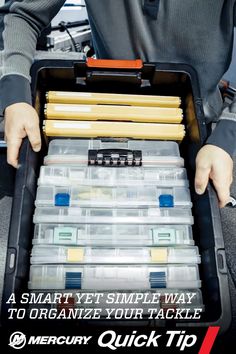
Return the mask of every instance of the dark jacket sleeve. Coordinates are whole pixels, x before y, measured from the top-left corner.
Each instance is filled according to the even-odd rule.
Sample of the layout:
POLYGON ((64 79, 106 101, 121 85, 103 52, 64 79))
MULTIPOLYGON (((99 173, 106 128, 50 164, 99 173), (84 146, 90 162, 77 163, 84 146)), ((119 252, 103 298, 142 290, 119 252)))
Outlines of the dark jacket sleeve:
POLYGON ((14 103, 22 102, 31 103, 30 78, 30 71, 36 47, 37 39, 42 29, 46 27, 64 4, 65 0, 19 0, 17 1, 7 0, 4 5, 0 6, 0 115, 2 115, 6 107, 14 103))
POLYGON ((232 105, 224 109, 224 110, 215 128, 210 136, 207 140, 207 144, 209 144, 217 146, 221 148, 227 152, 231 155, 231 157, 236 154, 236 100, 232 105))

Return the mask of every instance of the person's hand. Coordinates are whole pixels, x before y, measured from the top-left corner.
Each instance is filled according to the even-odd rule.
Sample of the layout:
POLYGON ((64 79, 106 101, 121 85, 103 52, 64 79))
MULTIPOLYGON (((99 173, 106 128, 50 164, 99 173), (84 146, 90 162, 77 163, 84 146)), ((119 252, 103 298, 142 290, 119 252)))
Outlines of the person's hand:
POLYGON ((4 128, 5 132, 5 140, 7 144, 7 160, 9 164, 16 168, 18 167, 18 160, 19 150, 22 143, 22 139, 28 136, 29 140, 34 151, 36 152, 40 151, 41 147, 41 141, 39 125, 39 118, 37 113, 33 107, 26 103, 17 103, 7 107, 5 110, 5 124, 4 128))
POLYGON ((203 194, 207 186, 210 177, 212 181, 217 193, 219 201, 219 205, 222 209, 229 201, 230 195, 230 187, 233 180, 233 161, 229 154, 225 151, 217 146, 211 145, 204 145, 197 154, 196 161, 195 190, 197 194, 203 194))

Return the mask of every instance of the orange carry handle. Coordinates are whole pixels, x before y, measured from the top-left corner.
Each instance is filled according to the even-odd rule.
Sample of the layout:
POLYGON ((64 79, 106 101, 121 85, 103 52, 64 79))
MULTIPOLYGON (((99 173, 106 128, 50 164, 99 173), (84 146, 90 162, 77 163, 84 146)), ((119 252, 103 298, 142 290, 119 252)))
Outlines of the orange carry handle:
POLYGON ((142 69, 143 65, 143 63, 141 59, 133 60, 120 60, 100 59, 88 58, 87 61, 87 67, 92 68, 99 68, 122 69, 134 69, 139 70, 137 69, 142 69))

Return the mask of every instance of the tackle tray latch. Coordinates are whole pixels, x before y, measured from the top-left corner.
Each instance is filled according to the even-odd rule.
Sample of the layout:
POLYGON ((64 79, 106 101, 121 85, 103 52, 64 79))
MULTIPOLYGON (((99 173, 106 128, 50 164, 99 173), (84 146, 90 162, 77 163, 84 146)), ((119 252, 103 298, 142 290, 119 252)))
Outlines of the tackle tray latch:
POLYGON ((89 150, 88 153, 88 165, 92 165, 112 167, 137 166, 141 166, 142 164, 142 153, 140 150, 136 150, 114 149, 101 149, 99 150, 89 150))

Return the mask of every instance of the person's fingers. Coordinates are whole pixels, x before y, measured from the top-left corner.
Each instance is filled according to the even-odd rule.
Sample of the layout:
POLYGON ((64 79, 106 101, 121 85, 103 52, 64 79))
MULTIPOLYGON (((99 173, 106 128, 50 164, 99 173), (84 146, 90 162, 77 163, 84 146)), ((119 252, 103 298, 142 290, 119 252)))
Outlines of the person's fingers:
POLYGON ((14 137, 16 138, 8 138, 7 141, 7 162, 11 165, 16 168, 18 167, 18 159, 19 151, 22 141, 22 139, 20 138, 14 137))
POLYGON ((213 179, 213 183, 217 193, 219 201, 219 205, 221 209, 222 208, 229 202, 230 196, 230 191, 231 179, 229 180, 226 178, 222 178, 220 183, 214 180, 213 179))
POLYGON ((4 125, 5 137, 7 141, 8 153, 8 161, 12 166, 17 167, 19 150, 22 142, 22 139, 28 136, 29 140, 34 151, 37 152, 41 149, 41 139, 39 125, 39 118, 37 113, 35 109, 30 105, 22 102, 10 105, 5 109, 4 120, 4 125))
POLYGON ((204 193, 206 189, 209 180, 210 168, 211 167, 202 166, 200 162, 197 162, 196 166, 195 181, 195 189, 196 193, 200 195, 204 193))
POLYGON ((33 150, 36 152, 39 152, 41 148, 41 140, 39 124, 38 124, 37 120, 35 120, 31 122, 27 125, 25 127, 26 134, 27 134, 33 150))

